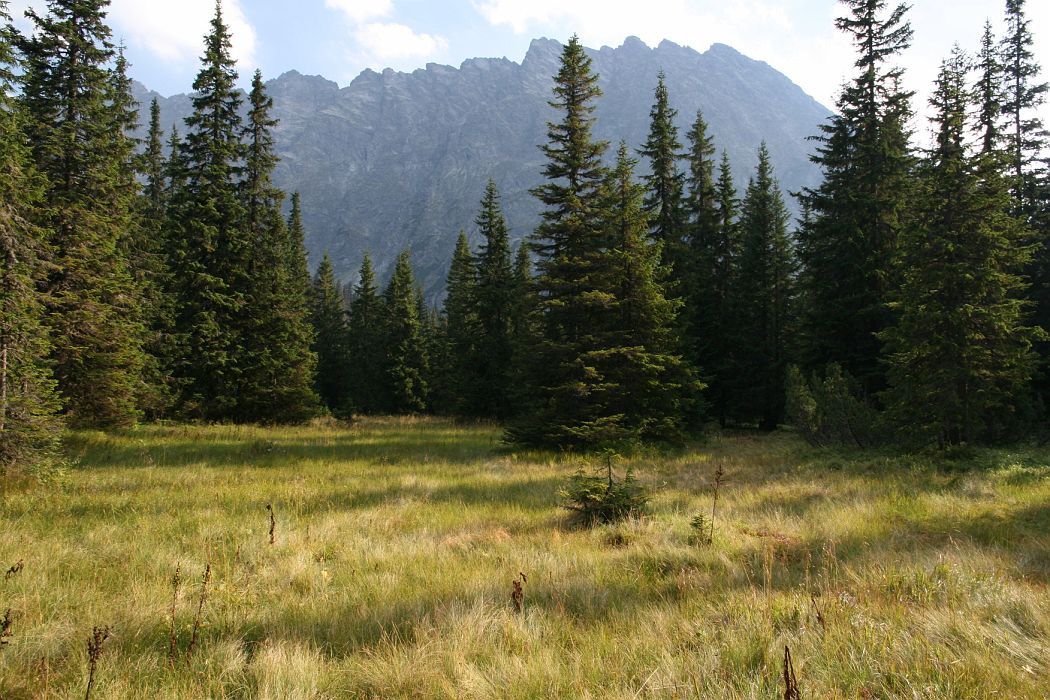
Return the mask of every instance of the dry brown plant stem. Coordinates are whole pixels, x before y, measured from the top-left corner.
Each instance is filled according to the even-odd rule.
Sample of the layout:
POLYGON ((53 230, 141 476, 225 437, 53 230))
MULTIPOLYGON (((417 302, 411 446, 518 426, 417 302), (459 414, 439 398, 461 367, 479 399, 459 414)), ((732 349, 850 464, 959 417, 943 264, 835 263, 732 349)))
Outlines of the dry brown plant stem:
POLYGON ((210 560, 206 566, 202 579, 201 590, 199 599, 198 608, 194 621, 189 645, 186 653, 187 659, 192 655, 197 645, 199 632, 202 624, 202 619, 203 609, 207 599, 208 585, 211 575, 210 560))

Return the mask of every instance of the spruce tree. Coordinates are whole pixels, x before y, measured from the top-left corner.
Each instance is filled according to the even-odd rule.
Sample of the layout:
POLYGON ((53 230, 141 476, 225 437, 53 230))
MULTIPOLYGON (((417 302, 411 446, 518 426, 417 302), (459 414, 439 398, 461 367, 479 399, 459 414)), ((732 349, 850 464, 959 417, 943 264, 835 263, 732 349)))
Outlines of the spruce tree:
POLYGON ((482 416, 499 419, 506 419, 512 411, 511 394, 513 351, 512 329, 516 290, 507 225, 501 208, 498 189, 491 179, 487 185, 475 223, 482 238, 477 258, 477 277, 476 306, 479 331, 476 346, 478 385, 477 413, 482 416))
POLYGON ((272 100, 266 93, 260 71, 255 72, 249 97, 249 109, 243 137, 246 155, 241 186, 245 217, 243 225, 250 244, 247 254, 247 274, 242 277, 246 284, 241 292, 243 301, 237 327, 242 353, 233 359, 239 376, 235 415, 239 420, 278 423, 298 422, 314 415, 318 403, 313 388, 316 357, 312 351, 313 335, 308 319, 306 292, 301 271, 306 264, 300 241, 293 244, 282 214, 283 192, 272 184, 272 172, 277 163, 272 132, 277 123, 271 116, 272 100))
POLYGON ((513 272, 514 287, 511 328, 512 345, 515 358, 514 365, 518 364, 519 357, 524 350, 524 344, 529 334, 529 311, 532 306, 531 302, 532 262, 528 242, 522 241, 518 246, 514 257, 513 272))
POLYGON ((976 129, 981 142, 982 153, 989 154, 997 152, 1000 147, 1002 139, 1001 127, 1004 93, 1003 68, 1000 56, 1000 48, 995 39, 990 22, 986 21, 982 35, 980 51, 977 57, 977 68, 979 72, 975 94, 978 104, 978 117, 976 129))
POLYGON ((248 259, 252 243, 245 222, 247 216, 239 188, 243 167, 242 124, 239 112, 242 100, 235 86, 237 75, 232 57, 230 35, 217 2, 202 58, 202 67, 193 84, 193 113, 186 120, 187 132, 179 153, 180 186, 173 194, 170 207, 175 259, 178 312, 175 325, 181 337, 181 357, 175 369, 182 388, 180 408, 187 416, 215 420, 236 418, 242 368, 237 360, 245 355, 240 323, 247 290, 250 285, 248 259))
POLYGON ((581 443, 597 445, 608 441, 635 440, 679 443, 685 436, 685 419, 703 386, 695 380, 680 355, 676 355, 676 312, 681 303, 666 298, 662 285, 670 270, 661 263, 661 244, 652 242, 647 234, 647 218, 643 204, 643 189, 634 182, 634 160, 629 157, 626 144, 621 143, 615 169, 610 175, 609 189, 608 250, 610 312, 596 348, 581 356, 580 362, 598 377, 590 387, 593 418, 576 426, 572 432, 581 443))
POLYGON ((426 380, 429 370, 423 322, 421 318, 414 277, 409 252, 405 251, 399 255, 391 278, 383 294, 385 317, 385 333, 384 346, 386 350, 384 373, 387 389, 385 411, 395 414, 421 413, 427 409, 429 389, 426 380))
POLYGON ((784 414, 786 372, 789 360, 788 350, 794 308, 796 262, 787 231, 788 214, 764 142, 759 149, 759 162, 741 205, 739 274, 735 276, 734 307, 736 314, 734 340, 737 344, 735 362, 737 374, 734 390, 734 411, 739 419, 757 422, 760 429, 773 430, 784 414))
POLYGON ((678 111, 670 107, 664 72, 660 71, 655 92, 655 101, 650 112, 650 129, 647 141, 639 153, 648 159, 651 173, 644 178, 647 189, 643 207, 650 218, 651 236, 662 243, 664 259, 673 269, 681 255, 686 236, 686 216, 683 203, 684 175, 679 171, 678 162, 682 157, 682 146, 678 140, 678 131, 674 122, 678 111))
POLYGON ((1004 134, 1007 144, 1007 156, 1012 178, 1011 184, 1015 214, 1027 224, 1037 208, 1035 198, 1041 176, 1040 156, 1046 145, 1047 133, 1037 111, 1046 99, 1048 84, 1038 82, 1040 70, 1032 51, 1034 40, 1029 28, 1030 22, 1025 15, 1025 0, 1006 0, 1006 32, 1002 40, 1001 57, 1005 91, 1002 104, 1002 112, 1006 119, 1004 134))
POLYGON ((32 10, 26 13, 35 26, 32 35, 19 42, 25 60, 20 99, 29 117, 26 126, 36 168, 46 179, 41 222, 50 235, 51 264, 46 282, 48 297, 47 323, 51 334, 54 369, 70 424, 81 426, 116 426, 132 424, 139 416, 135 401, 140 392, 145 357, 136 286, 128 269, 125 237, 131 229, 135 192, 131 159, 134 147, 127 130, 136 121, 123 60, 118 60, 104 19, 108 0, 50 0, 43 17, 32 10))
POLYGON ((802 286, 805 297, 804 364, 814 368, 837 362, 870 393, 886 384, 877 335, 893 320, 886 303, 895 284, 891 267, 899 232, 906 217, 912 164, 907 127, 910 94, 900 88, 901 70, 888 64, 908 46, 913 33, 906 19, 907 5, 899 5, 887 12, 885 0, 843 0, 850 12, 836 21, 836 26, 850 36, 857 50, 856 77, 843 88, 837 103, 837 112, 821 129, 817 152, 811 159, 823 170, 824 181, 818 188, 804 190, 800 200, 810 214, 807 226, 799 231, 800 254, 803 264, 802 286))
POLYGON ((529 348, 535 343, 530 313, 535 304, 532 280, 532 259, 527 241, 520 241, 514 257, 513 273, 514 289, 510 328, 510 339, 512 351, 512 357, 510 369, 511 382, 510 403, 512 407, 510 418, 517 418, 528 400, 530 393, 527 388, 530 375, 528 358, 529 348))
POLYGON ((545 207, 540 225, 529 241, 536 258, 536 276, 533 282, 534 304, 530 314, 533 341, 525 351, 524 385, 529 393, 522 400, 522 413, 508 431, 507 438, 515 443, 569 447, 582 441, 576 432, 580 425, 598 419, 588 395, 592 378, 580 357, 596 348, 598 325, 604 324, 612 300, 603 288, 601 259, 607 244, 607 199, 603 193, 608 174, 601 160, 608 143, 592 139, 594 100, 601 94, 597 76, 591 72, 591 62, 575 35, 564 48, 550 105, 561 113, 561 120, 548 123, 548 141, 542 148, 547 160, 543 173, 547 181, 532 192, 545 207))
POLYGON ((42 321, 44 306, 38 288, 45 278, 46 241, 44 231, 34 223, 43 192, 43 183, 33 171, 22 123, 24 115, 10 99, 17 65, 5 2, 0 1, 0 479, 17 470, 30 473, 46 468, 57 460, 61 423, 57 416, 59 404, 48 358, 51 349, 46 329, 42 321))
POLYGON ((337 279, 329 256, 324 254, 313 282, 310 296, 311 308, 311 322, 314 332, 313 350, 317 357, 315 389, 322 402, 334 416, 348 417, 352 411, 350 380, 351 374, 349 332, 344 293, 337 279))
POLYGON ((891 386, 884 395, 889 414, 901 433, 924 443, 933 442, 941 447, 980 440, 1002 426, 1018 403, 1033 369, 1032 330, 1023 326, 1023 303, 1018 297, 1024 286, 1018 274, 1031 252, 1021 243, 1022 227, 1008 212, 1008 181, 1001 176, 1001 161, 991 153, 970 154, 967 143, 969 101, 966 57, 957 49, 942 67, 931 102, 937 142, 920 167, 920 186, 913 225, 905 229, 899 261, 902 286, 895 300, 900 320, 884 333, 891 386))
MULTIPOLYGON (((1045 330, 1050 331, 1050 170, 1045 159, 1048 134, 1037 110, 1045 102, 1048 84, 1040 81, 1040 68, 1033 54, 1033 38, 1025 11, 1025 0, 1006 0, 1006 30, 1000 46, 1003 84, 1002 104, 1004 153, 1009 175, 1011 195, 1010 210, 1028 230, 1028 242, 1036 248, 1026 271, 1031 283, 1027 296, 1033 303, 1033 322, 1045 330)), ((1036 383, 1037 395, 1045 410, 1050 411, 1050 343, 1045 339, 1037 344, 1041 368, 1036 383)))
POLYGON ((148 419, 164 417, 174 400, 175 389, 171 374, 175 358, 173 281, 169 258, 171 246, 167 240, 167 212, 169 192, 166 180, 168 165, 164 152, 163 133, 160 123, 160 107, 155 98, 151 103, 149 124, 144 150, 139 159, 138 170, 142 182, 138 200, 136 222, 127 241, 130 266, 138 287, 145 333, 144 349, 147 355, 139 404, 148 419))
POLYGON ((450 413, 475 416, 480 415, 479 407, 483 390, 480 384, 479 357, 478 349, 480 330, 477 310, 478 276, 477 264, 471 252, 466 234, 462 230, 458 236, 447 279, 444 307, 444 357, 441 387, 438 400, 450 413))
POLYGON ((624 442, 680 439, 682 432, 682 414, 699 387, 673 352, 676 303, 666 299, 662 286, 667 271, 660 265, 661 245, 650 242, 642 192, 632 181, 633 163, 621 145, 616 171, 609 173, 600 161, 607 144, 591 139, 593 100, 600 94, 590 62, 575 36, 564 49, 551 105, 562 112, 562 120, 548 124, 546 183, 533 192, 544 203, 543 222, 530 241, 537 258, 529 344, 524 350, 526 365, 523 382, 528 390, 521 415, 508 430, 507 439, 520 444, 591 449, 624 442))
POLYGON ((287 239, 288 243, 287 255, 292 284, 299 284, 304 294, 308 294, 313 282, 309 272, 308 256, 305 241, 305 230, 302 219, 302 207, 301 196, 299 192, 294 192, 291 197, 291 208, 287 222, 288 235, 287 239))
POLYGON ((728 384, 734 374, 730 360, 734 349, 731 324, 733 317, 730 307, 730 289, 738 255, 735 220, 735 191, 727 157, 724 153, 718 182, 714 176, 714 146, 702 116, 699 112, 688 136, 690 142, 687 205, 689 216, 688 266, 686 303, 682 313, 685 350, 694 367, 699 368, 707 379, 708 387, 705 396, 714 415, 723 426, 728 415, 728 406, 731 394, 728 384))
POLYGON ((351 370, 349 381, 351 402, 355 411, 367 414, 373 414, 383 411, 390 402, 387 396, 388 383, 385 376, 387 347, 385 341, 386 310, 378 291, 370 257, 366 253, 360 266, 359 280, 353 291, 353 298, 349 307, 348 335, 351 370))

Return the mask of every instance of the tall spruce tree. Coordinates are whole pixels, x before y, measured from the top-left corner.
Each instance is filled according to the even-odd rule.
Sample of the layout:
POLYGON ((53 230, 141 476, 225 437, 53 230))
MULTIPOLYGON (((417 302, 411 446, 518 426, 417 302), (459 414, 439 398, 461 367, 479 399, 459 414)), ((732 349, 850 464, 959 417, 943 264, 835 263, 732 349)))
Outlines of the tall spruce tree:
POLYGON ((598 327, 609 313, 611 298, 602 285, 602 259, 607 243, 607 199, 603 190, 608 176, 601 159, 609 144, 592 139, 594 99, 601 95, 590 61, 575 35, 564 48, 550 105, 561 113, 561 120, 548 123, 548 142, 541 147, 547 159, 543 172, 547 182, 532 191, 545 207, 540 225, 529 241, 536 258, 536 276, 533 282, 534 305, 530 315, 533 341, 525 352, 524 383, 528 393, 522 400, 522 413, 508 431, 507 439, 520 444, 567 446, 580 443, 579 428, 599 418, 589 398, 592 376, 580 357, 596 348, 598 327))
POLYGON ((46 179, 41 224, 49 231, 52 255, 46 284, 48 296, 47 324, 50 330, 55 373, 71 425, 114 426, 131 424, 139 417, 135 398, 140 395, 144 361, 142 332, 136 286, 128 269, 124 237, 131 228, 135 194, 131 158, 134 149, 127 130, 136 119, 122 60, 118 61, 105 20, 108 0, 49 0, 45 16, 30 10, 26 13, 35 26, 32 34, 19 43, 24 60, 20 99, 29 117, 26 126, 36 168, 46 179))
POLYGON ((997 152, 1000 147, 1003 136, 1001 127, 1004 93, 1004 79, 1000 48, 996 41, 990 21, 986 21, 982 35, 980 48, 977 58, 977 68, 979 73, 975 89, 978 111, 976 130, 981 142, 982 153, 988 154, 997 152))
POLYGON ((730 359, 733 351, 730 289, 738 255, 735 220, 735 191, 727 157, 724 152, 719 181, 714 180, 713 138, 708 135, 706 123, 699 111, 688 136, 690 142, 687 205, 689 216, 688 267, 686 281, 686 303, 682 313, 683 321, 684 347, 692 364, 703 372, 709 386, 705 395, 712 413, 723 426, 726 422, 730 397, 729 383, 733 375, 730 359), (723 216, 722 207, 731 209, 723 216))
POLYGON ((884 396, 890 415, 901 432, 923 442, 933 442, 942 447, 988 437, 1016 406, 1033 369, 1032 330, 1023 325, 1022 281, 1018 274, 1031 252, 1022 242, 1022 227, 1007 211, 1009 196, 1000 158, 988 153, 970 154, 967 144, 969 98, 967 57, 957 49, 942 66, 931 101, 937 142, 920 167, 920 188, 913 225, 905 229, 900 255, 902 287, 895 301, 900 313, 898 322, 884 333, 891 386, 884 396))
POLYGON ((390 402, 387 397, 385 333, 386 311, 378 290, 370 257, 366 253, 360 268, 358 282, 353 291, 348 323, 349 351, 351 370, 349 381, 351 401, 355 411, 367 414, 373 414, 383 411, 390 402))
POLYGON ((523 383, 529 388, 521 415, 507 431, 508 440, 521 444, 591 449, 626 441, 679 439, 683 407, 698 387, 672 352, 676 304, 667 300, 661 286, 660 246, 649 243, 642 191, 632 183, 633 164, 622 145, 615 173, 607 172, 600 160, 608 144, 592 140, 594 99, 601 94, 591 64, 575 36, 564 49, 551 105, 562 113, 562 120, 548 124, 546 183, 533 191, 545 206, 542 223, 530 241, 537 258, 537 275, 533 282, 534 304, 530 317, 532 341, 525 350, 527 364, 523 383))
POLYGON ((524 351, 525 342, 529 334, 529 311, 532 306, 531 302, 532 262, 528 242, 522 241, 518 246, 515 254, 513 268, 514 292, 514 302, 512 310, 511 333, 515 367, 519 362, 520 356, 524 351))
POLYGON ((242 369, 237 360, 244 356, 241 316, 250 284, 248 259, 252 243, 245 221, 247 216, 239 186, 243 171, 242 122, 239 113, 242 100, 235 86, 237 78, 229 33, 218 1, 205 43, 201 69, 193 84, 193 113, 186 119, 187 133, 180 149, 180 187, 174 192, 170 206, 173 240, 176 244, 174 264, 178 271, 177 288, 178 314, 176 320, 182 354, 174 370, 182 388, 180 408, 187 416, 215 420, 236 418, 242 369))
POLYGON ((482 239, 477 258, 477 277, 476 306, 479 331, 477 338, 478 401, 477 412, 482 416, 499 419, 507 418, 512 411, 511 392, 513 353, 512 329, 516 291, 507 226, 500 204, 500 197, 495 181, 489 180, 475 222, 482 239))
POLYGON ((294 192, 291 197, 291 207, 288 218, 287 255, 292 284, 298 284, 306 295, 314 282, 309 273, 308 255, 305 240, 306 234, 302 218, 302 200, 299 192, 294 192))
MULTIPOLYGON (((650 128, 647 140, 639 153, 648 159, 651 173, 645 177, 646 190, 644 209, 650 218, 651 236, 662 243, 664 259, 674 269, 682 255, 687 233, 684 199, 684 174, 679 170, 678 163, 683 157, 681 144, 678 140, 678 129, 674 122, 678 112, 671 107, 663 71, 658 74, 658 82, 655 92, 655 100, 650 112, 650 128)), ((677 276, 669 281, 677 285, 678 281, 677 276)), ((675 289, 677 295, 682 291, 675 289)))
POLYGON ((609 184, 608 252, 610 313, 596 348, 580 357, 581 363, 596 372, 599 378, 592 386, 592 402, 599 409, 592 420, 579 426, 575 434, 584 444, 623 440, 679 442, 685 437, 684 421, 702 388, 676 350, 678 346, 676 314, 681 302, 667 299, 662 284, 671 271, 661 263, 661 244, 652 242, 647 234, 647 219, 643 204, 644 189, 634 183, 634 160, 629 157, 626 144, 621 143, 609 184))
MULTIPOLYGON (((1028 228, 1030 242, 1035 245, 1035 252, 1026 271, 1031 283, 1027 296, 1033 303, 1033 321, 1043 329, 1050 331, 1050 171, 1045 160, 1048 134, 1037 110, 1045 102, 1048 89, 1047 82, 1040 82, 1040 68, 1033 54, 1034 41, 1026 15, 1024 0, 1006 0, 1006 29, 1000 45, 1004 89, 1002 100, 1004 156, 1009 172, 1011 195, 1010 211, 1028 228)), ((1050 343, 1045 339, 1037 344, 1040 360, 1040 371, 1036 383, 1037 394, 1046 411, 1050 411, 1050 343)))
POLYGON ((391 278, 383 294, 385 317, 385 342, 386 353, 384 371, 387 390, 385 411, 396 414, 425 412, 427 408, 430 388, 425 381, 429 371, 425 334, 416 292, 416 287, 409 252, 405 251, 399 255, 391 278))
POLYGON ((337 417, 348 417, 352 412, 350 381, 351 375, 349 332, 344 293, 337 279, 329 256, 324 254, 313 282, 310 296, 311 308, 311 321, 314 331, 313 350, 317 357, 315 388, 323 404, 337 417))
POLYGON ((49 362, 50 342, 43 322, 44 306, 38 288, 45 279, 46 239, 44 231, 34 223, 43 192, 43 183, 33 171, 23 128, 24 115, 10 99, 17 65, 6 2, 0 0, 0 480, 15 470, 32 472, 56 462, 61 423, 57 416, 59 404, 49 362))
POLYGON ((277 163, 272 131, 278 122, 271 116, 273 101, 266 93, 261 72, 256 71, 249 96, 249 108, 243 136, 246 155, 241 186, 245 215, 244 225, 250 243, 241 312, 238 318, 241 354, 234 358, 239 374, 236 415, 239 420, 273 423, 298 422, 316 414, 317 397, 313 390, 316 355, 312 352, 313 332, 308 320, 307 302, 302 270, 306 264, 300 241, 293 243, 282 213, 284 193, 272 184, 272 172, 277 163))
POLYGON ((169 195, 166 179, 168 164, 164 154, 163 131, 160 124, 160 106, 155 98, 150 104, 150 120, 143 150, 138 162, 138 171, 141 181, 135 224, 127 241, 129 263, 138 287, 145 333, 144 349, 147 357, 144 369, 144 379, 139 404, 148 420, 164 417, 176 396, 171 374, 175 357, 173 280, 169 259, 170 245, 167 239, 167 210, 169 195))
POLYGON ((797 268, 792 245, 787 233, 788 214, 764 142, 759 149, 759 162, 741 205, 739 274, 735 276, 734 305, 737 314, 734 339, 737 344, 734 409, 739 419, 757 422, 760 429, 772 431, 783 417, 785 402, 785 385, 795 298, 795 275, 797 268))
POLYGON ((843 88, 837 103, 837 112, 822 128, 813 160, 823 171, 824 181, 818 188, 803 190, 801 202, 810 215, 807 226, 799 231, 805 300, 804 363, 815 368, 834 361, 859 380, 868 393, 885 385, 877 335, 893 320, 887 306, 888 293, 895 287, 891 266, 908 203, 912 162, 907 128, 910 94, 900 88, 901 70, 888 64, 908 46, 913 32, 905 17, 908 7, 902 4, 887 12, 885 0, 843 0, 850 12, 836 21, 836 26, 850 36, 857 50, 856 77, 843 88))
POLYGON ((447 293, 444 305, 444 332, 445 346, 438 402, 450 413, 475 416, 480 415, 481 392, 478 347, 480 330, 477 309, 478 277, 477 263, 470 250, 466 233, 462 231, 458 235, 447 279, 447 293))
POLYGON ((1007 144, 1007 157, 1011 173, 1015 214, 1027 224, 1037 208, 1035 199, 1040 179, 1043 175, 1040 157, 1046 146, 1047 133, 1037 111, 1046 99, 1048 84, 1039 82, 1040 67, 1033 54, 1033 37, 1030 30, 1030 22, 1025 15, 1025 0, 1006 0, 1006 31, 1002 40, 1001 55, 1005 92, 1002 104, 1002 112, 1006 119, 1004 133, 1007 144))

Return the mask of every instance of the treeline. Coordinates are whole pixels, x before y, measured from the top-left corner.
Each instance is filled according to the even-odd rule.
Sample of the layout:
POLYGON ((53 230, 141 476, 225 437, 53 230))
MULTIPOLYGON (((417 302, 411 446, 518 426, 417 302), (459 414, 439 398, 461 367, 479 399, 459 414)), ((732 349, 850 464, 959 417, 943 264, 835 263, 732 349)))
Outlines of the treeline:
POLYGON ((114 45, 105 18, 106 0, 52 0, 43 14, 27 11, 33 32, 22 36, 10 25, 5 2, 0 2, 4 28, 0 36, 0 314, 0 469, 52 461, 61 425, 98 428, 129 426, 143 419, 173 418, 215 421, 289 422, 316 415, 321 406, 314 389, 315 359, 307 298, 310 282, 297 205, 286 222, 283 193, 270 180, 277 161, 274 151, 272 105, 259 74, 254 76, 244 119, 229 34, 217 4, 194 89, 193 114, 185 121, 183 137, 174 127, 164 138, 156 103, 152 104, 149 134, 141 145, 132 135, 140 122, 122 49, 114 45))
MULTIPOLYGON (((852 0, 837 24, 857 46, 856 74, 841 92, 836 115, 821 128, 813 160, 825 174, 822 186, 796 193, 803 215, 792 225, 767 150, 760 144, 755 171, 739 198, 726 154, 717 155, 701 113, 681 139, 663 76, 658 77, 648 139, 638 150, 649 172, 635 185, 635 159, 622 143, 612 168, 606 163, 607 144, 592 139, 594 101, 601 96, 588 59, 575 38, 565 48, 551 103, 562 119, 549 125, 544 184, 532 193, 547 207, 540 225, 512 258, 494 184, 485 191, 476 223, 483 246, 473 254, 461 235, 454 255, 444 310, 417 310, 424 354, 408 363, 389 340, 372 389, 355 392, 349 379, 335 403, 357 410, 389 410, 390 404, 366 404, 392 376, 411 376, 420 389, 412 409, 509 420, 508 439, 518 444, 586 447, 626 440, 677 441, 709 421, 770 429, 788 419, 813 442, 953 444, 1018 438, 1045 422, 1050 354, 1042 329, 1050 326, 1050 182, 1044 157, 1046 135, 1035 114, 1048 88, 1038 78, 1023 0, 1006 3, 1006 35, 997 39, 987 24, 976 56, 957 49, 944 61, 930 101, 930 147, 920 148, 913 130, 912 95, 901 87, 903 71, 894 63, 913 38, 904 7, 871 0, 852 0)), ((341 357, 351 377, 356 331, 349 327, 342 345, 318 346, 320 356, 341 357)))
POLYGON ((275 188, 272 103, 257 72, 245 106, 219 5, 206 40, 190 118, 165 134, 154 102, 144 142, 132 138, 138 119, 124 57, 104 21, 108 0, 52 0, 26 37, 6 23, 0 41, 0 460, 3 470, 53 460, 61 426, 111 428, 159 418, 270 423, 300 421, 327 410, 334 414, 427 412, 503 420, 513 444, 581 448, 636 441, 680 442, 710 421, 771 429, 788 418, 814 443, 896 440, 942 445, 1013 438, 1045 419, 1050 384, 1050 347, 1041 328, 1050 327, 1050 178, 1044 156, 1046 134, 1034 111, 1045 98, 1022 0, 1007 0, 1005 37, 996 39, 988 25, 975 57, 956 50, 944 63, 931 100, 931 147, 916 147, 910 98, 894 62, 913 37, 903 5, 888 9, 882 0, 845 0, 849 12, 836 23, 857 46, 856 70, 814 145, 824 184, 797 194, 803 214, 793 225, 764 144, 742 197, 699 112, 682 138, 662 74, 657 80, 649 136, 636 152, 593 139, 594 105, 601 94, 588 57, 575 37, 564 49, 551 103, 559 118, 548 125, 543 184, 532 192, 545 206, 539 227, 513 251, 494 182, 484 191, 476 220, 478 250, 458 237, 442 309, 428 306, 404 252, 384 285, 365 258, 354 289, 343 291, 326 256, 312 278, 307 269, 299 198, 275 188), (635 177, 642 157, 648 174, 635 177))

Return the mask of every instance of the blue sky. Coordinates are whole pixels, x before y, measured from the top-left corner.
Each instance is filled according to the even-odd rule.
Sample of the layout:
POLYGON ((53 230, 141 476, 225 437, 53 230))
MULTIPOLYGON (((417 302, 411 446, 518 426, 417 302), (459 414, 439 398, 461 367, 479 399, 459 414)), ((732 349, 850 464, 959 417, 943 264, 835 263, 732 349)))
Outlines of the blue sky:
MULTIPOLYGON (((547 36, 563 41, 576 32, 587 46, 620 45, 627 35, 637 35, 652 46, 664 38, 704 51, 713 41, 729 44, 751 57, 768 62, 829 107, 852 60, 851 47, 832 23, 843 7, 835 0, 509 0, 221 0, 231 29, 244 85, 256 67, 269 79, 293 68, 307 74, 319 74, 346 86, 363 68, 412 70, 433 62, 455 65, 474 56, 503 56, 520 62, 532 37, 547 36)), ((109 19, 115 35, 127 44, 133 77, 165 95, 187 91, 198 68, 201 43, 215 0, 112 0, 109 19)), ((917 36, 904 59, 910 87, 924 97, 940 62, 957 40, 964 48, 975 48, 986 17, 999 28, 1005 0, 914 0, 909 14, 917 36)), ((1045 79, 1050 79, 1050 1, 1029 0, 1027 9, 1045 79)), ((44 0, 11 0, 12 15, 20 16, 27 5, 42 6, 44 0)), ((1043 110, 1044 119, 1050 123, 1050 105, 1043 110)))

